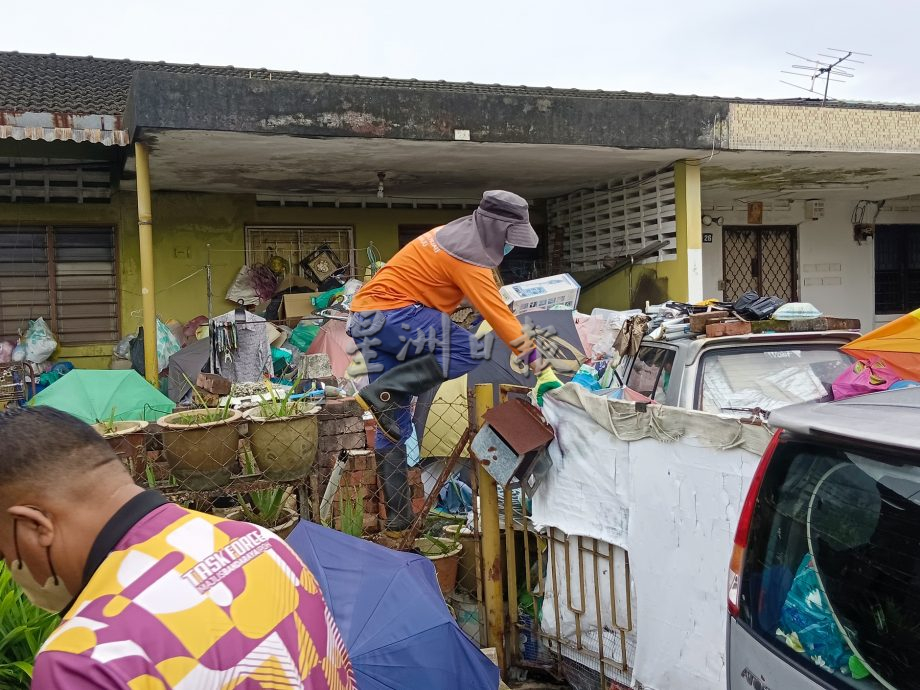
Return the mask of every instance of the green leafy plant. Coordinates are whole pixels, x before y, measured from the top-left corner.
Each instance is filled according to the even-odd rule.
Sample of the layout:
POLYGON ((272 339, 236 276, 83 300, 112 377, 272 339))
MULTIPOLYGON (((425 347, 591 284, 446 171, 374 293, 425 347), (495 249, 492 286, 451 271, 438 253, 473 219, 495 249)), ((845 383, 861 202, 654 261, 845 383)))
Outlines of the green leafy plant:
POLYGON ((277 395, 273 387, 270 382, 266 382, 270 399, 259 402, 259 416, 265 419, 271 419, 284 418, 297 415, 305 410, 305 404, 298 401, 291 400, 301 381, 301 377, 299 375, 294 381, 292 385, 285 395, 281 396, 277 395))
MULTIPOLYGON (((236 497, 241 513, 240 519, 268 528, 273 528, 286 521, 287 515, 285 509, 293 491, 292 487, 280 486, 272 489, 264 489, 251 491, 236 497)), ((254 474, 258 471, 251 454, 247 452, 244 463, 246 474, 254 474)))
POLYGON ((341 521, 341 531, 352 536, 359 538, 363 536, 364 520, 364 487, 359 487, 355 499, 345 499, 343 492, 340 488, 339 497, 339 510, 341 521))
POLYGON ((44 641, 59 624, 59 618, 55 615, 41 610, 33 606, 13 581, 7 568, 0 562, 0 686, 6 690, 26 690, 30 687, 34 658, 44 641))
POLYGON ((116 408, 112 407, 110 416, 104 420, 97 420, 97 423, 102 424, 103 434, 105 435, 114 434, 119 430, 115 419, 116 415, 116 408))

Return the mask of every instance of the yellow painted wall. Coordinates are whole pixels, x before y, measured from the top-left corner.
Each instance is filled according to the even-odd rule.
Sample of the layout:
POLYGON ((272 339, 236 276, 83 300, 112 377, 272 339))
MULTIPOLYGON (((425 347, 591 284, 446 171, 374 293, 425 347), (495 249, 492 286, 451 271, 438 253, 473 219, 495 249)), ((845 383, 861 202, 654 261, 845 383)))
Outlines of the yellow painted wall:
MULTIPOLYGON (((206 277, 204 272, 176 285, 174 283, 204 267, 207 262, 207 243, 212 249, 213 304, 215 313, 233 306, 223 298, 244 260, 244 227, 252 225, 349 225, 354 227, 356 248, 363 250, 372 240, 385 261, 398 249, 398 225, 403 224, 438 225, 464 214, 460 211, 397 209, 317 209, 290 207, 258 207, 254 196, 161 192, 153 195, 155 274, 158 315, 164 320, 172 318, 182 322, 207 313, 206 277)), ((95 223, 116 225, 117 229, 120 280, 121 326, 123 334, 136 332, 141 323, 140 277, 136 198, 133 192, 123 191, 114 195, 111 204, 86 205, 72 204, 50 205, 0 204, 0 224, 34 224, 95 223)), ((109 368, 113 343, 62 347, 54 358, 73 361, 76 366, 91 368, 109 368)), ((357 259, 366 261, 364 251, 359 251, 357 259)))

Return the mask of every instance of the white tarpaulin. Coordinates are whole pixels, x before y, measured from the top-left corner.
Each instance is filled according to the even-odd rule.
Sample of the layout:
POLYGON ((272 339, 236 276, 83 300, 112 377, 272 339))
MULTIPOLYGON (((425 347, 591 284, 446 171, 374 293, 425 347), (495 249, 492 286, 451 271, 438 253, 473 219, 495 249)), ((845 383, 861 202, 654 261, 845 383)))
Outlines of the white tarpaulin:
MULTIPOLYGON (((598 539, 626 549, 637 602, 636 618, 637 642, 633 680, 656 690, 708 690, 725 685, 726 578, 734 530, 747 487, 771 435, 769 430, 721 417, 659 406, 639 407, 632 403, 602 399, 570 383, 547 398, 543 413, 556 430, 557 440, 551 445, 552 469, 533 499, 533 522, 576 535, 598 539)), ((596 619, 591 607, 605 609, 604 602, 585 601, 584 623, 596 619)), ((556 591, 564 592, 565 582, 557 584, 556 591)), ((550 613, 544 608, 544 626, 550 613)))

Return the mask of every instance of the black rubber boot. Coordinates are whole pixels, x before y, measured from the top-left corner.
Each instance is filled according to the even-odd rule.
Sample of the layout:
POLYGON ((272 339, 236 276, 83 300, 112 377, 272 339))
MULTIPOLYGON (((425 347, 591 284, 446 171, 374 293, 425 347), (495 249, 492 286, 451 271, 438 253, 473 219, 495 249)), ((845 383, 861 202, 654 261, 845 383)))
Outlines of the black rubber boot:
POLYGON ((399 409, 408 405, 412 396, 421 393, 446 380, 443 369, 434 354, 428 354, 402 363, 383 374, 373 382, 361 389, 355 396, 356 401, 366 410, 372 413, 381 432, 393 443, 400 443, 402 434, 397 421, 397 414, 399 409))
POLYGON ((400 537, 404 531, 410 527, 414 519, 412 504, 411 490, 408 481, 406 445, 400 444, 385 452, 378 451, 376 456, 377 472, 380 484, 383 489, 387 512, 386 529, 387 536, 396 539, 400 537))

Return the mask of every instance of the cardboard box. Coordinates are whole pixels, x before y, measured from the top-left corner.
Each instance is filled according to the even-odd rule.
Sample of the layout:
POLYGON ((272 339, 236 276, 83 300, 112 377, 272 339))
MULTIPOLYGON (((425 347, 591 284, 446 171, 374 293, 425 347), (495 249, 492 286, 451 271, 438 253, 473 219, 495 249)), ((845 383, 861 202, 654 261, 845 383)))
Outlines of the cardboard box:
POLYGON ((500 289, 501 296, 514 314, 519 315, 529 312, 545 310, 555 307, 563 306, 569 309, 573 309, 577 306, 581 287, 568 273, 546 277, 505 286, 500 289))
POLYGON ((215 374, 201 372, 197 375, 196 386, 212 394, 220 396, 229 394, 231 390, 231 381, 225 378, 215 374))
POLYGON ((310 293, 297 293, 284 295, 279 310, 279 320, 284 321, 290 328, 295 328, 303 318, 313 315, 314 311, 312 300, 323 293, 318 292, 310 293))

